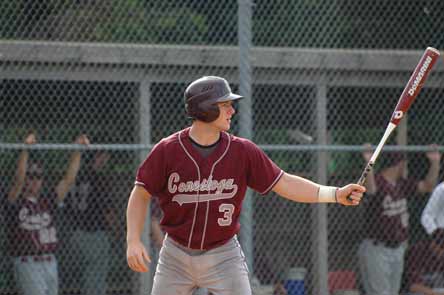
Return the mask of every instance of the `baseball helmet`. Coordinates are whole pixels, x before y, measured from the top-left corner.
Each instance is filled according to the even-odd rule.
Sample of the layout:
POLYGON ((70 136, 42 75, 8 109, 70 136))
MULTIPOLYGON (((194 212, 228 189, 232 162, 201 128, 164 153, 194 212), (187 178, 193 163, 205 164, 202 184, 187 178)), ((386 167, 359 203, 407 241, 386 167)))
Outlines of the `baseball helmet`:
POLYGON ((186 89, 184 93, 185 107, 187 113, 190 118, 196 119, 205 122, 211 122, 217 119, 219 115, 219 109, 216 103, 242 99, 242 96, 232 93, 228 82, 223 78, 215 76, 205 76, 192 82, 186 89))

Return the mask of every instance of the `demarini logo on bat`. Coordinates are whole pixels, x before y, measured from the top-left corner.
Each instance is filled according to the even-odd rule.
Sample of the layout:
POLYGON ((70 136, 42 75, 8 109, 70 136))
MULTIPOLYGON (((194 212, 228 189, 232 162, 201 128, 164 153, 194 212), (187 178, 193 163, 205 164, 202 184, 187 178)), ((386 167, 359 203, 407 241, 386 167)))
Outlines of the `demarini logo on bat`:
POLYGON ((415 79, 411 87, 408 91, 408 92, 412 97, 414 94, 414 93, 419 85, 424 76, 426 71, 430 64, 432 60, 433 59, 429 56, 428 55, 418 74, 415 78, 415 79))

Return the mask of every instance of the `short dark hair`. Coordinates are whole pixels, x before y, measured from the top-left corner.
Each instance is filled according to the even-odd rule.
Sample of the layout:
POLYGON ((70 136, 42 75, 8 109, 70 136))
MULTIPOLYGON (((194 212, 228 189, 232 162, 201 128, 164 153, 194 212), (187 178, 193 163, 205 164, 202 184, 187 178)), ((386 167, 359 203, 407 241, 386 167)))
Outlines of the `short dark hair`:
POLYGON ((400 162, 407 159, 406 154, 402 152, 394 151, 393 152, 389 151, 391 152, 386 152, 382 154, 381 159, 381 169, 392 167, 396 165, 400 162))

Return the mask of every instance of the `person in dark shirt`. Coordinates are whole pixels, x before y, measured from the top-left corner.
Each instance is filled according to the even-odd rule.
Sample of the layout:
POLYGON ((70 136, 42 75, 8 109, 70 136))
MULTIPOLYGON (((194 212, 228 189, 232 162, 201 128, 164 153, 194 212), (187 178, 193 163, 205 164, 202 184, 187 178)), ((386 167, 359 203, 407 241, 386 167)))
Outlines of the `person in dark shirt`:
MULTIPOLYGON (((426 154, 430 164, 428 173, 424 179, 419 181, 412 178, 405 178, 407 166, 405 154, 397 152, 384 153, 380 163, 382 167, 380 172, 376 175, 369 173, 366 184, 368 196, 366 198, 366 225, 365 236, 358 249, 359 264, 362 282, 367 295, 394 295, 399 293, 404 265, 404 256, 407 245, 409 224, 408 199, 419 193, 431 192, 436 185, 439 173, 441 154, 437 151, 431 151, 426 154)), ((371 156, 371 152, 366 151, 363 155, 366 162, 371 156)))
POLYGON ((109 235, 110 229, 116 221, 116 214, 112 205, 110 180, 104 171, 110 160, 110 154, 106 151, 95 151, 90 153, 90 156, 82 167, 75 185, 71 190, 67 199, 67 209, 72 215, 74 230, 71 237, 70 242, 71 255, 75 258, 73 263, 78 264, 73 268, 78 272, 79 286, 82 295, 102 295, 106 294, 107 286, 107 277, 110 266, 111 258, 110 254, 111 248, 111 240, 109 235))
POLYGON ((406 262, 407 265, 406 270, 409 291, 415 294, 438 295, 444 295, 444 228, 438 228, 433 233, 430 239, 418 242, 409 249, 406 256, 407 257, 406 262))
POLYGON ((106 294, 107 286, 107 277, 110 266, 110 262, 111 240, 110 231, 116 218, 116 214, 111 197, 112 196, 110 180, 105 171, 111 156, 107 151, 96 151, 91 153, 89 158, 85 158, 86 160, 82 165, 77 182, 71 190, 67 210, 71 213, 74 228, 70 240, 70 245, 71 255, 75 258, 73 263, 76 264, 73 268, 79 281, 79 288, 82 295, 102 295, 106 294))
MULTIPOLYGON (((54 253, 58 243, 57 234, 54 219, 54 211, 63 204, 66 194, 74 182, 79 169, 81 154, 78 150, 73 152, 67 169, 63 177, 57 184, 55 188, 46 196, 42 194, 42 187, 44 183, 44 172, 42 164, 38 162, 29 162, 29 153, 26 149, 20 153, 14 183, 8 194, 4 204, 4 213, 6 221, 9 254, 13 260, 14 272, 17 285, 23 295, 58 295, 58 277, 57 262, 54 253)), ((37 141, 34 133, 29 133, 25 140, 25 144, 33 144, 37 141)), ((89 141, 85 135, 80 135, 74 143, 87 145, 89 141)))

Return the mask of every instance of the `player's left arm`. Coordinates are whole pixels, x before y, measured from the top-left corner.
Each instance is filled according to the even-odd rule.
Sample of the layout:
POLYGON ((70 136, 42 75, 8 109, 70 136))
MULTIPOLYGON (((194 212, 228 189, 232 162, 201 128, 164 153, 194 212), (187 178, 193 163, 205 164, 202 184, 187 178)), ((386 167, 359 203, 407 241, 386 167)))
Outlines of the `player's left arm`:
POLYGON ((426 153, 426 157, 428 158, 430 164, 428 172, 425 178, 418 183, 418 187, 417 188, 418 192, 423 193, 429 193, 433 191, 437 183, 439 174, 440 168, 441 153, 439 151, 435 150, 426 153))
POLYGON ((304 178, 286 173, 284 173, 272 190, 284 198, 294 201, 308 203, 339 203, 343 205, 358 205, 365 191, 365 187, 355 184, 349 184, 343 187, 338 187, 324 186, 316 183, 304 178), (346 198, 349 196, 351 197, 351 202, 346 198))
MULTIPOLYGON (((81 153, 80 151, 74 151, 71 156, 69 164, 64 176, 56 186, 57 202, 62 203, 67 193, 70 189, 74 183, 80 167, 81 153)), ((76 138, 75 144, 89 145, 89 140, 86 135, 82 134, 76 138)))

